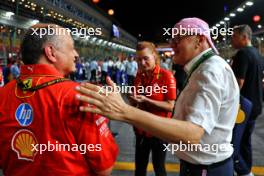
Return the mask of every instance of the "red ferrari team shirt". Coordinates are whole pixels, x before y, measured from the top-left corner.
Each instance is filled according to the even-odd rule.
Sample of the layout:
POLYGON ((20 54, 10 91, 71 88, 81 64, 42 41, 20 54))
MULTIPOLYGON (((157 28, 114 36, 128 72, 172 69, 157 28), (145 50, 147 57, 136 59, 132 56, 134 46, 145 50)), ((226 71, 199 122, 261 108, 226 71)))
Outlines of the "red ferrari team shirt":
MULTIPOLYGON (((168 70, 166 70, 162 68, 161 69, 159 65, 156 65, 153 71, 153 73, 151 77, 147 77, 147 75, 143 72, 139 72, 136 77, 134 83, 135 88, 136 86, 136 94, 140 94, 154 100, 161 101, 175 100, 176 98, 176 81, 172 73, 168 70)), ((153 107, 153 105, 147 103, 143 103, 139 108, 159 116, 166 118, 171 118, 171 112, 157 108, 158 107, 153 107)), ((141 130, 136 130, 136 132, 142 133, 141 130)))
POLYGON ((51 85, 49 85, 53 80, 63 78, 56 69, 47 65, 26 65, 21 67, 21 80, 25 86, 29 88, 45 83, 49 86, 44 87, 32 92, 28 91, 22 91, 15 80, 11 82, 1 89, 0 95, 1 99, 0 106, 0 144, 1 148, 0 153, 0 165, 2 165, 4 175, 9 176, 52 176, 95 176, 94 171, 101 171, 110 168, 114 163, 118 154, 118 148, 107 126, 106 119, 99 115, 88 113, 80 112, 79 107, 82 103, 75 99, 76 92, 75 89, 77 83, 70 81, 65 81, 51 85))

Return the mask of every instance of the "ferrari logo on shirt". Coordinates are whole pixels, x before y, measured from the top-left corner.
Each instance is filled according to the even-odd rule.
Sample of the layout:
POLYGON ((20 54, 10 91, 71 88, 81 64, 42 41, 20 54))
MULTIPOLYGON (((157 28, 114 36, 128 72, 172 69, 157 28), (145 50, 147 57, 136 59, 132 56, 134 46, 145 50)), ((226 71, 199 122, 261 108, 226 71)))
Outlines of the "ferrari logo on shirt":
POLYGON ((35 157, 37 153, 38 152, 34 150, 33 146, 37 144, 37 141, 34 135, 31 131, 23 129, 21 130, 20 130, 13 135, 11 144, 12 148, 12 150, 16 152, 18 157, 18 159, 22 160, 33 161, 34 161, 34 157, 35 157))
POLYGON ((27 89, 32 87, 32 78, 27 79, 23 80, 23 83, 26 89, 27 89))
MULTIPOLYGON (((32 78, 28 78, 28 79, 23 80, 23 84, 26 89, 28 89, 32 87, 32 78)), ((28 93, 26 92, 28 91, 23 91, 24 94, 28 93)))
MULTIPOLYGON (((38 85, 39 80, 43 77, 40 77, 35 79, 31 78, 28 78, 21 80, 23 85, 23 88, 28 89, 29 89, 37 85, 38 85)), ((16 97, 20 98, 24 98, 33 96, 35 93, 35 91, 32 91, 22 90, 17 84, 15 92, 16 96, 16 97)))

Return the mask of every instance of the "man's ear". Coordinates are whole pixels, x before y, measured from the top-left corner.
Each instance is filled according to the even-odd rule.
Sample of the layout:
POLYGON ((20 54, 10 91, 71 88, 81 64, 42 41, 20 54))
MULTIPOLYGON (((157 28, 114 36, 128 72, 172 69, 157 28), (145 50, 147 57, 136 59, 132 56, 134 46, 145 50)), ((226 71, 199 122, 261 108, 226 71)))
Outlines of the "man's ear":
POLYGON ((245 40, 249 37, 245 34, 243 32, 240 36, 240 39, 245 40))
POLYGON ((204 35, 202 35, 198 37, 199 39, 199 43, 201 43, 208 40, 207 39, 204 35))
POLYGON ((203 41, 202 37, 204 36, 196 36, 195 39, 195 49, 196 49, 200 46, 203 41))
POLYGON ((201 35, 197 37, 196 40, 196 48, 197 48, 203 44, 205 41, 207 44, 207 38, 203 35, 201 35))
POLYGON ((48 60, 53 63, 57 61, 57 60, 54 53, 55 51, 53 46, 51 45, 46 45, 44 48, 44 53, 48 60))

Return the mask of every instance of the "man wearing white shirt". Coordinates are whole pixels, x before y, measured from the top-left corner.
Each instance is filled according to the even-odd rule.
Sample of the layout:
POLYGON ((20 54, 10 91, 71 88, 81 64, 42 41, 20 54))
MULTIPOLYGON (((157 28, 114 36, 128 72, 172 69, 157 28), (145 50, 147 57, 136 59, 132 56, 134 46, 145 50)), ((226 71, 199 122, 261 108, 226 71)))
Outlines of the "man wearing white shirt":
POLYGON ((116 73, 115 71, 115 77, 117 85, 121 85, 122 81, 121 80, 121 74, 122 62, 121 58, 118 58, 117 62, 114 64, 116 71, 115 69, 116 73))
MULTIPOLYGON (((178 151, 177 155, 180 159, 188 161, 190 163, 196 164, 211 165, 209 164, 220 162, 230 157, 233 153, 233 149, 230 143, 232 135, 232 129, 234 125, 235 119, 227 119, 228 116, 236 117, 238 107, 235 105, 230 113, 230 102, 234 102, 233 98, 238 99, 239 91, 231 92, 232 89, 236 89, 237 85, 234 81, 233 73, 226 61, 218 56, 216 55, 211 57, 201 65, 193 72, 188 84, 184 89, 177 101, 177 105, 175 108, 175 112, 174 117, 179 120, 189 121, 202 127, 205 133, 204 134, 200 141, 201 144, 220 144, 226 149, 217 151, 212 150, 206 151, 178 151), (218 137, 211 137, 215 134, 218 137)), ((205 50, 195 57, 183 67, 189 75, 192 68, 201 58, 205 54, 213 50, 210 48, 205 50)))
POLYGON ((112 77, 110 78, 113 79, 113 69, 114 63, 111 57, 109 57, 108 66, 108 76, 112 77))
POLYGON ((127 60, 125 59, 123 60, 122 61, 120 66, 120 70, 121 74, 120 73, 121 77, 120 75, 120 81, 121 85, 126 85, 126 66, 127 60))
POLYGON ((128 78, 128 85, 131 86, 133 85, 134 81, 135 78, 137 73, 138 67, 136 60, 135 62, 133 56, 131 56, 128 58, 128 62, 126 64, 126 71, 128 78))
MULTIPOLYGON (((162 118, 147 112, 140 110, 125 103, 120 95, 115 91, 106 95, 97 93, 99 88, 90 84, 77 88, 80 92, 89 96, 78 95, 77 98, 88 103, 96 105, 95 109, 88 106, 79 107, 81 111, 87 111, 101 114, 109 118, 129 123, 148 132, 157 137, 169 141, 174 142, 174 145, 166 146, 165 150, 175 152, 180 159, 180 176, 233 176, 234 171, 232 158, 233 148, 231 144, 232 131, 234 126, 238 111, 239 105, 239 88, 233 72, 229 65, 220 56, 216 55, 218 52, 213 43, 210 36, 210 30, 208 24, 202 20, 197 18, 184 18, 173 27, 179 31, 183 29, 196 32, 190 33, 183 35, 178 34, 172 39, 171 44, 175 54, 173 60, 178 64, 184 65, 187 73, 188 71, 188 79, 182 92, 177 99, 174 111, 174 119, 162 118), (184 145, 182 151, 178 146, 184 145)), ((109 80, 108 83, 116 90, 114 83, 109 80)))
POLYGON ((89 72, 91 72, 90 69, 90 64, 87 60, 84 64, 84 67, 86 71, 86 79, 89 80, 90 80, 91 73, 89 72))
POLYGON ((161 65, 160 63, 161 67, 167 70, 169 70, 169 65, 166 59, 164 58, 162 58, 161 63, 161 65))
POLYGON ((97 81, 96 76, 96 72, 98 69, 98 64, 96 60, 93 60, 90 64, 91 76, 90 80, 92 83, 92 81, 96 82, 97 81))
POLYGON ((101 82, 102 84, 106 84, 106 79, 108 71, 108 61, 109 60, 105 59, 102 65, 102 69, 101 82))

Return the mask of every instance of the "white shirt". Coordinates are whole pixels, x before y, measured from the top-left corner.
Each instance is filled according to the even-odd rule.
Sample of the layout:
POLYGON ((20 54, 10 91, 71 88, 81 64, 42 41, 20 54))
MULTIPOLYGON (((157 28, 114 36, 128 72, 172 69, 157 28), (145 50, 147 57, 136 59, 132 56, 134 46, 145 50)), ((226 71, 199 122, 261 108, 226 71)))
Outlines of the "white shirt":
POLYGON ((102 71, 107 72, 108 72, 108 62, 103 62, 102 67, 102 71))
POLYGON ((84 66, 86 70, 89 70, 90 66, 89 62, 87 62, 89 61, 85 62, 84 66))
POLYGON ((114 62, 111 60, 108 61, 108 66, 111 67, 114 65, 114 62))
POLYGON ((128 61, 126 64, 126 71, 128 75, 132 76, 136 76, 137 70, 138 70, 138 66, 136 61, 128 61))
POLYGON ((161 61, 161 67, 167 70, 169 70, 169 66, 167 62, 165 62, 161 61))
POLYGON ((125 71, 126 70, 126 66, 125 62, 121 62, 120 67, 120 71, 125 71))
POLYGON ((122 65, 121 61, 118 60, 114 65, 116 68, 116 69, 121 70, 121 63, 122 65))
MULTIPOLYGON (((232 133, 239 107, 239 88, 235 77, 232 70, 225 60, 220 57, 215 55, 203 62, 193 73, 190 78, 188 83, 176 102, 174 118, 180 120, 189 121, 202 127, 205 131, 205 132, 200 142, 203 146, 218 147, 221 149, 217 150, 204 148, 204 150, 192 151, 177 151, 176 154, 179 158, 194 164, 203 164, 207 165, 225 160, 231 156, 233 152, 233 148, 231 144, 232 133), (225 149, 221 148, 220 147, 225 147, 225 149)), ((204 53, 211 49, 208 49, 201 53, 189 62, 185 67, 185 69, 188 73, 195 62, 197 62, 204 53)))
POLYGON ((96 61, 94 59, 90 64, 90 70, 97 70, 98 69, 98 65, 96 61))

